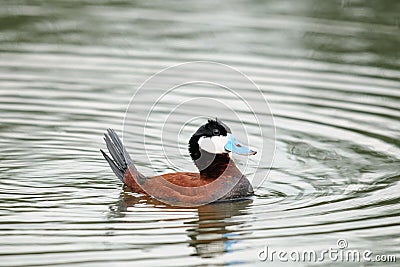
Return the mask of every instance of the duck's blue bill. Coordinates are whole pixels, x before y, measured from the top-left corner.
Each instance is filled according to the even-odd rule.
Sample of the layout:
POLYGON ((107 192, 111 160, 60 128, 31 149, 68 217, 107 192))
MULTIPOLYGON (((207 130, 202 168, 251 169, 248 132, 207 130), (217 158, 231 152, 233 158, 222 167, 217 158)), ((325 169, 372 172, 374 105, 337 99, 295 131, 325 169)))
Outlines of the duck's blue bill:
POLYGON ((228 141, 226 145, 225 144, 225 149, 230 152, 232 152, 241 155, 255 155, 257 152, 253 150, 252 150, 246 146, 243 145, 235 138, 229 133, 228 134, 228 141))

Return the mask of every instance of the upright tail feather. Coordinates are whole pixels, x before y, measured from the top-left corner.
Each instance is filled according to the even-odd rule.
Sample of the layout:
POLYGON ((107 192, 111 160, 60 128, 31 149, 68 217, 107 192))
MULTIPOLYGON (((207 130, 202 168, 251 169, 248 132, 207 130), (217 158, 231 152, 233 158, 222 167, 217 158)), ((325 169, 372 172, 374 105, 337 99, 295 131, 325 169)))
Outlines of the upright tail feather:
POLYGON ((108 129, 104 135, 104 139, 108 150, 112 157, 109 157, 101 148, 100 150, 106 160, 117 177, 124 183, 124 177, 125 173, 129 166, 133 171, 137 172, 137 175, 141 175, 135 168, 131 159, 120 139, 116 133, 113 129, 108 129))
POLYGON ((126 156, 128 156, 124 147, 121 141, 113 129, 108 129, 104 135, 104 139, 106 143, 107 148, 110 153, 112 158, 109 157, 102 149, 100 150, 106 160, 117 177, 124 183, 124 175, 127 168, 127 163, 126 156))

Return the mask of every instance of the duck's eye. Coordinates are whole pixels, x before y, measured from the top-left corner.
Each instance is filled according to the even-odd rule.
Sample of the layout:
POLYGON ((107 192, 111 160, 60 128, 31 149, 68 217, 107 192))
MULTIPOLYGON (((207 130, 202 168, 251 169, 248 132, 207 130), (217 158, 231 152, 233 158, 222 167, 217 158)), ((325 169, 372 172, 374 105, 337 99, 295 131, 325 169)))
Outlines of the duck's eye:
POLYGON ((213 129, 213 134, 215 135, 219 135, 220 133, 219 129, 213 129))

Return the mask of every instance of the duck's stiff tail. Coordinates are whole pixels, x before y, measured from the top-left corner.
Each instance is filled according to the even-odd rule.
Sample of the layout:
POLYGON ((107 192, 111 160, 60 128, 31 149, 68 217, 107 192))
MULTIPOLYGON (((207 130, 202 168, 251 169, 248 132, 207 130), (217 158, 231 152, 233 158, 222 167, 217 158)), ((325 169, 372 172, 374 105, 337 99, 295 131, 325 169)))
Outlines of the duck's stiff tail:
POLYGON ((115 174, 124 184, 129 184, 125 179, 127 172, 130 172, 131 176, 135 176, 138 180, 145 177, 140 173, 138 171, 134 165, 132 160, 126 150, 122 142, 119 137, 113 129, 108 129, 104 135, 104 139, 106 143, 107 148, 111 156, 110 158, 101 148, 100 150, 106 160, 109 164, 112 170, 115 174))

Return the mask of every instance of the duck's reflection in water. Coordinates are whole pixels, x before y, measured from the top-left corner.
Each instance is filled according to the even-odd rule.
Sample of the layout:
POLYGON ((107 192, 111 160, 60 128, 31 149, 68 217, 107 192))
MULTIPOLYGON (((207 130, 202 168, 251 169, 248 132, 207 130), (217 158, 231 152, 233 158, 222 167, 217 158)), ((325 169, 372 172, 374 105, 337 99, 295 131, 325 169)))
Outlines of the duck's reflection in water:
POLYGON ((252 203, 251 199, 238 201, 218 203, 202 206, 197 208, 198 216, 198 220, 189 223, 195 227, 187 230, 190 240, 190 246, 194 247, 198 256, 203 257, 212 257, 221 253, 228 252, 232 249, 232 245, 238 242, 245 235, 249 234, 244 226, 248 221, 239 218, 239 216, 247 215, 247 207, 252 203))
POLYGON ((197 219, 189 221, 185 219, 186 231, 189 238, 189 246, 195 249, 193 256, 197 256, 205 258, 213 257, 231 251, 233 245, 237 243, 246 236, 250 234, 246 226, 249 222, 247 214, 249 205, 254 201, 251 199, 229 202, 225 202, 206 205, 195 208, 191 208, 175 207, 167 205, 147 196, 138 195, 125 188, 120 197, 117 205, 112 205, 110 208, 111 212, 110 217, 125 217, 127 212, 135 212, 135 207, 154 207, 158 209, 162 209, 168 212, 186 212, 191 211, 197 212, 197 219))

